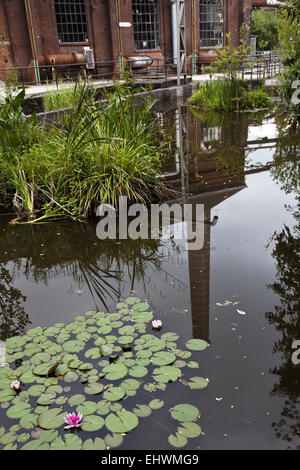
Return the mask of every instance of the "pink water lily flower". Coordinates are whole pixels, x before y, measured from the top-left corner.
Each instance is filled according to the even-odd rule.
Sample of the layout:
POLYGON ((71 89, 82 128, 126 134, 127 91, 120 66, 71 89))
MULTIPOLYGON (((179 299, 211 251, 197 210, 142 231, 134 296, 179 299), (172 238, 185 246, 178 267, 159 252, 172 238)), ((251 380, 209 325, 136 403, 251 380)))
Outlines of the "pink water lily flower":
POLYGON ((162 321, 160 320, 154 320, 152 323, 152 327, 155 329, 160 329, 162 326, 162 321))
POLYGON ((20 382, 16 380, 17 381, 13 381, 11 384, 11 388, 15 391, 19 391, 20 390, 20 386, 21 386, 20 382))
POLYGON ((76 413, 72 412, 74 413, 68 413, 66 417, 65 418, 65 424, 66 422, 67 426, 65 426, 65 429, 77 428, 80 427, 83 416, 81 413, 76 414, 76 413))

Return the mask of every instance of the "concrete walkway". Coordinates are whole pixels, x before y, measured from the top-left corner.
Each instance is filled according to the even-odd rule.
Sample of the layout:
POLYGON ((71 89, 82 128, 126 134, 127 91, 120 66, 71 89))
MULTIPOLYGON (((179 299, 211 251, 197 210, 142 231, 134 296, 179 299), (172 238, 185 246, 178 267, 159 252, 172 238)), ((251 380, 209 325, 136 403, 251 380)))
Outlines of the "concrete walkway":
MULTIPOLYGON (((26 87, 26 97, 42 96, 46 94, 51 91, 71 88, 75 86, 75 82, 67 82, 63 83, 52 83, 37 85, 31 85, 26 87)), ((196 83, 203 84, 211 80, 215 80, 224 77, 224 75, 220 73, 213 74, 211 78, 207 72, 206 74, 192 75, 192 82, 196 83)), ((115 81, 108 79, 104 80, 92 80, 89 82, 91 87, 96 88, 109 87, 113 86, 114 82, 115 81)), ((277 78, 265 79, 265 86, 278 86, 282 82, 277 78)), ((176 79, 176 75, 165 78, 163 77, 158 77, 157 80, 159 79, 165 82, 174 82, 176 79)), ((257 76, 253 73, 252 78, 254 80, 258 80, 257 76)), ((145 79, 141 79, 136 81, 137 83, 141 82, 145 83, 145 79)), ((156 79, 154 78, 148 82, 151 83, 152 82, 154 83, 156 79)), ((124 83, 124 81, 120 81, 120 83, 124 83)), ((182 80, 184 78, 182 75, 182 80)), ((245 77, 247 79, 251 79, 246 77, 245 77)), ((242 75, 239 76, 242 78, 242 75)))

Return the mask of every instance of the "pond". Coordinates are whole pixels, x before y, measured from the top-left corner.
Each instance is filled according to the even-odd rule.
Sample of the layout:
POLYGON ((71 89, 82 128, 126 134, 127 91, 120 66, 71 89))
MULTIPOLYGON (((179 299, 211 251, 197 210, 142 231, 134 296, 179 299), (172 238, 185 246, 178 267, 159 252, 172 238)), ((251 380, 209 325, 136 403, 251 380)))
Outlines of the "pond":
MULTIPOLYGON (((37 343, 41 333, 36 327, 55 327, 44 331, 53 343, 59 334, 64 353, 78 353, 79 360, 97 365, 100 356, 83 355, 98 335, 132 334, 130 327, 135 326, 134 338, 138 345, 134 352, 151 349, 151 354, 138 355, 141 362, 134 364, 130 340, 107 352, 123 355, 129 368, 145 368, 125 377, 121 374, 117 383, 108 371, 105 377, 105 388, 113 382, 115 395, 108 391, 104 397, 86 391, 87 384, 77 380, 48 382, 47 386, 63 385, 59 389, 47 390, 49 402, 41 402, 40 408, 62 407, 65 412, 77 410, 67 406, 73 394, 84 396, 83 400, 96 403, 106 400, 107 413, 101 413, 81 408, 83 415, 97 417, 70 436, 79 436, 82 441, 106 437, 105 445, 122 449, 172 449, 176 446, 186 449, 294 449, 300 447, 300 366, 292 363, 292 343, 300 338, 299 305, 299 136, 291 136, 283 118, 240 115, 225 116, 196 113, 182 106, 159 114, 163 126, 174 130, 178 145, 177 158, 166 162, 164 170, 170 188, 176 191, 176 198, 205 206, 204 248, 197 251, 186 251, 185 241, 170 239, 148 240, 100 241, 96 235, 96 220, 81 224, 65 220, 33 226, 9 224, 14 215, 0 215, 0 339, 23 335, 30 330, 27 342, 37 343), (123 406, 138 419, 138 426, 125 420, 129 431, 101 423, 99 417, 120 412, 123 406), (175 368, 181 375, 169 380, 153 380, 147 369, 152 354, 151 365, 175 368), (117 396, 125 378, 139 382, 137 391, 131 382, 133 393, 117 396), (141 345, 159 338, 166 342, 162 348, 141 345), (86 346, 65 348, 65 343, 76 338, 86 346), (150 318, 162 320, 162 330, 152 330, 150 318), (136 312, 154 312, 143 319, 136 312), (204 340, 196 343, 187 343, 191 338, 204 340), (191 405, 186 409, 175 408, 180 404, 191 405), (168 361, 166 351, 176 356, 168 361), (110 321, 107 311, 116 315, 110 321)), ((37 448, 54 441, 54 435, 41 440, 41 433, 34 421, 24 430, 18 419, 24 417, 37 397, 26 393, 33 382, 22 383, 23 403, 31 403, 15 415, 9 412, 9 400, 0 400, 0 448, 11 446, 22 447, 26 442, 39 441, 37 448)), ((22 367, 22 344, 11 344, 8 351, 11 368, 22 367)), ((121 363, 107 356, 101 363, 102 368, 121 363)), ((94 381, 84 377, 91 388, 103 378, 105 372, 94 381)), ((40 373, 36 384, 43 384, 46 374, 40 373)), ((55 435, 56 448, 64 447, 62 443, 55 435)), ((70 446, 81 446, 76 440, 70 446)), ((60 351, 52 350, 55 357, 60 351)))

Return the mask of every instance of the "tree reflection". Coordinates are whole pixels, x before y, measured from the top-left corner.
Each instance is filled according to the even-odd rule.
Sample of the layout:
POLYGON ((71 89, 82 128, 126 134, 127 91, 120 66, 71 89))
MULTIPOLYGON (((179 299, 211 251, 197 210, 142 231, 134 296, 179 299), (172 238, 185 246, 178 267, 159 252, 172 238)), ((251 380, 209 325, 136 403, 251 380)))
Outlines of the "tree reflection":
POLYGON ((276 281, 269 287, 279 296, 281 303, 275 306, 274 311, 266 314, 267 319, 276 329, 281 334, 281 338, 274 345, 274 353, 279 353, 281 356, 281 364, 272 369, 271 373, 277 376, 279 380, 275 385, 271 393, 274 396, 286 397, 285 405, 282 411, 280 421, 272 423, 277 437, 290 443, 295 442, 297 448, 300 448, 300 368, 292 363, 292 345, 294 341, 300 339, 300 310, 299 289, 300 247, 299 206, 297 213, 298 216, 297 223, 292 230, 286 225, 280 233, 274 233, 275 246, 272 255, 276 261, 277 275, 276 281))
POLYGON ((24 309, 23 304, 26 300, 26 296, 22 295, 21 291, 13 286, 13 278, 7 268, 2 263, 0 266, 0 339, 5 340, 12 336, 24 334, 30 322, 29 318, 24 309))
POLYGON ((274 159, 275 166, 271 170, 271 174, 276 181, 280 184, 282 189, 287 193, 295 192, 299 194, 300 168, 300 131, 299 127, 296 131, 293 130, 286 117, 284 117, 277 121, 278 129, 278 137, 274 159))

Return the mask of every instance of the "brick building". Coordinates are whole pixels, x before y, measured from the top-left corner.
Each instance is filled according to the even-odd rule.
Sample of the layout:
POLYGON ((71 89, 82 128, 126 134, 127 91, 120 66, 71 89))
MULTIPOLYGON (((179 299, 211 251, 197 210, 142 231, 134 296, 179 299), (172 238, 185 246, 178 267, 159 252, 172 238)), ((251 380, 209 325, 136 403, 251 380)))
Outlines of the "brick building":
MULTIPOLYGON (((12 67, 28 67, 36 56, 40 65, 48 64, 50 56, 54 56, 55 63, 80 62, 85 48, 92 49, 95 62, 112 61, 117 63, 120 56, 129 57, 149 56, 153 58, 159 58, 163 62, 167 59, 171 61, 174 56, 174 0, 0 0, 0 69, 12 67)), ((231 32, 233 46, 239 43, 239 31, 242 23, 250 23, 251 10, 254 0, 185 0, 186 8, 186 28, 188 57, 194 52, 198 63, 210 61, 214 56, 215 45, 225 45, 227 32, 231 32)))

